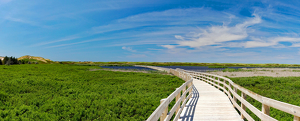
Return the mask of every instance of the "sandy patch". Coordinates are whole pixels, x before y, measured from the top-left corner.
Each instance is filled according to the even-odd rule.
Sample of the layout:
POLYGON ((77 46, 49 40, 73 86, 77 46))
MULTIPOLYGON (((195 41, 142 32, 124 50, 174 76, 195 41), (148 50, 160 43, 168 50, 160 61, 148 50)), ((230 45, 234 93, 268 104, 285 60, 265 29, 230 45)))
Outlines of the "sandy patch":
POLYGON ((214 74, 222 76, 235 77, 245 77, 262 76, 279 77, 290 77, 288 76, 300 77, 300 69, 296 68, 295 69, 291 68, 259 68, 247 69, 243 68, 237 72, 225 72, 221 71, 213 72, 206 72, 209 73, 214 74))

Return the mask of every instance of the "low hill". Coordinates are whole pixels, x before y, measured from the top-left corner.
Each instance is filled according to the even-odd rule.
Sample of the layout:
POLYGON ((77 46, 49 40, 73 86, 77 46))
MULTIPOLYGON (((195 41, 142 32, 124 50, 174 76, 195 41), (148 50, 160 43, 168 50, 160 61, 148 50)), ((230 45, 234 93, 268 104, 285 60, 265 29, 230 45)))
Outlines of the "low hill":
POLYGON ((17 59, 20 60, 25 60, 23 59, 27 60, 34 61, 39 61, 44 63, 48 63, 53 62, 49 59, 46 59, 42 57, 30 56, 31 55, 27 55, 23 56, 17 59))

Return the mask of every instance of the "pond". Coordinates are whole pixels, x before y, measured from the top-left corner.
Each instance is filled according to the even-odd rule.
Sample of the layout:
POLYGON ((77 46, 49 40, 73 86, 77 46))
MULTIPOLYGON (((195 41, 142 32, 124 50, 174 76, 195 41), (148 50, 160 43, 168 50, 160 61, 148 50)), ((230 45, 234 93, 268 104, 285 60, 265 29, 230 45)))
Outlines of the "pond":
POLYGON ((116 69, 120 69, 133 70, 155 70, 153 69, 143 67, 131 66, 99 66, 103 68, 116 69))
MULTIPOLYGON (((195 71, 201 72, 212 71, 216 71, 214 70, 221 71, 225 69, 226 68, 209 68, 206 66, 160 66, 158 67, 170 68, 174 69, 179 68, 186 70, 195 71)), ((155 70, 153 69, 143 67, 131 66, 99 66, 103 68, 118 69, 129 69, 144 70, 155 70)), ((255 68, 253 67, 228 67, 231 68, 237 69, 240 68, 255 68)))
MULTIPOLYGON (((226 68, 210 68, 207 66, 162 66, 160 67, 170 68, 174 69, 179 68, 186 70, 195 71, 201 72, 214 71, 221 71, 225 69, 226 68)), ((243 68, 255 68, 253 67, 227 67, 230 68, 236 69, 243 68)))

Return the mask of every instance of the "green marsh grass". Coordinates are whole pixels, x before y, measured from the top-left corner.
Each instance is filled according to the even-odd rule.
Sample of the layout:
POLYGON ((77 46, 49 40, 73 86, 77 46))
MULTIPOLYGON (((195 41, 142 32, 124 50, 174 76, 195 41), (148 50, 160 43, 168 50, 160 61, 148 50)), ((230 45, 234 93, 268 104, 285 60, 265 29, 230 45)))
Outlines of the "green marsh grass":
POLYGON ((120 72, 106 71, 102 70, 96 71, 89 71, 90 68, 100 68, 96 66, 86 66, 55 64, 41 64, 31 65, 27 64, 25 65, 0 66, 0 120, 99 120, 103 121, 108 120, 128 120, 132 121, 137 120, 146 120, 159 105, 161 99, 165 98, 184 82, 184 81, 174 76, 151 73, 120 72))

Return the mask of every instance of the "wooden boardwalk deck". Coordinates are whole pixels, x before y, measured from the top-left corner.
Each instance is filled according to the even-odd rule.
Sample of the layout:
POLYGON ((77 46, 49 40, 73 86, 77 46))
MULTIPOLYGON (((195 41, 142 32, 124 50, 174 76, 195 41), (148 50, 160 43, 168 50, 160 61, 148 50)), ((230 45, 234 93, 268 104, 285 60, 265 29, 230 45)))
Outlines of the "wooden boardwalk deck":
POLYGON ((253 113, 261 120, 266 121, 278 121, 278 120, 270 116, 270 109, 271 107, 284 112, 293 116, 294 116, 294 121, 300 121, 300 106, 290 104, 262 96, 244 88, 236 84, 228 78, 212 74, 192 71, 185 70, 177 68, 178 69, 171 69, 159 67, 149 66, 140 66, 168 72, 186 81, 170 95, 166 99, 162 99, 160 104, 157 108, 149 117, 146 121, 156 121, 159 119, 162 121, 167 121, 175 116, 174 120, 177 121, 178 119, 182 121, 243 121, 244 118, 250 121, 255 121, 246 111, 247 108, 253 113), (247 96, 248 96, 262 104, 261 110, 254 107, 251 103, 247 101, 247 96), (170 103, 174 99, 176 99, 175 104, 170 111, 168 107, 170 103), (199 78, 208 82, 204 82, 192 77, 199 78), (225 92, 222 92, 214 87, 216 86, 225 92), (237 107, 236 108, 241 114, 238 113, 233 106, 237 107), (240 94, 236 93, 240 90, 240 94), (193 93, 189 92, 193 90, 193 93), (214 85, 213 87, 210 84, 214 85), (227 94, 231 96, 227 96, 227 94))
POLYGON ((194 84, 193 91, 193 96, 188 102, 182 112, 180 116, 180 121, 244 121, 238 113, 234 108, 229 99, 225 94, 216 88, 204 82, 194 78, 193 83, 194 84))

